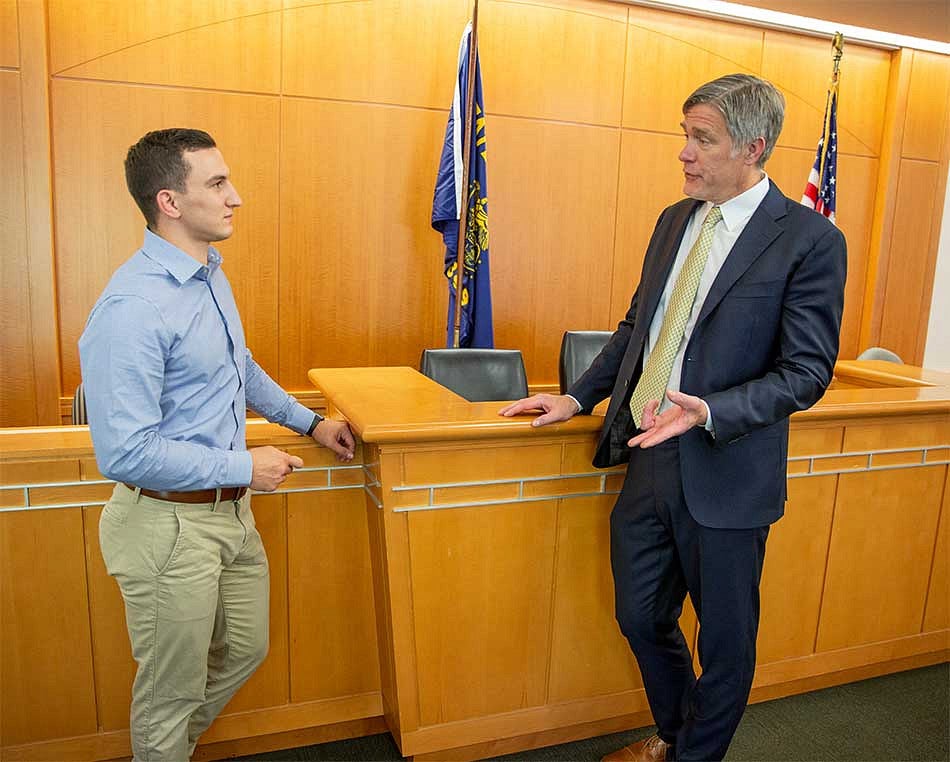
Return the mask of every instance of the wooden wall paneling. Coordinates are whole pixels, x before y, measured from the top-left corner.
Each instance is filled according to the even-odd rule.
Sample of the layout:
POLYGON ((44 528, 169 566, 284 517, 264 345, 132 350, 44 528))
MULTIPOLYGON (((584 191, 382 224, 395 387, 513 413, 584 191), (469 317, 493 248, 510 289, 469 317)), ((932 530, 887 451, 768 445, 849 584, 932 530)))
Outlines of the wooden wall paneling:
MULTIPOLYGON (((870 234, 873 218, 875 183, 880 164, 879 160, 868 157, 839 154, 836 223, 846 237, 848 252, 848 270, 845 291, 845 310, 842 321, 839 357, 843 359, 855 358, 865 348, 860 345, 860 333, 863 314, 870 243, 870 234)), ((801 183, 803 191, 807 173, 801 183)))
POLYGON ((53 74, 105 79, 272 92, 279 86, 280 0, 213 0, 197 3, 186 0, 171 0, 161 6, 146 2, 129 2, 125 0, 100 0, 94 3, 78 3, 73 0, 49 0, 50 67, 53 74))
POLYGON ((430 227, 432 196, 445 127, 444 112, 356 104, 287 99, 283 103, 281 150, 280 270, 288 275, 280 283, 281 356, 279 378, 286 388, 309 388, 306 372, 311 367, 417 365, 423 347, 444 346, 445 306, 442 237, 430 227))
POLYGON ((920 559, 932 559, 946 469, 945 465, 840 475, 818 633, 817 651, 829 651, 919 634, 923 618, 931 565, 920 559))
POLYGON ((20 52, 20 84, 23 138, 24 191, 26 216, 27 263, 30 287, 29 300, 33 371, 36 388, 36 422, 42 425, 56 425, 59 421, 60 369, 60 340, 56 328, 56 284, 54 278, 50 124, 46 19, 44 4, 40 2, 18 3, 18 29, 20 52))
POLYGON ((262 538, 270 569, 270 585, 269 630, 270 646, 267 658, 223 710, 222 714, 230 714, 290 703, 289 642, 287 524, 286 495, 267 495, 255 494, 252 499, 252 508, 256 526, 262 538))
POLYGON ((614 589, 610 565, 610 539, 609 516, 615 501, 613 496, 561 499, 558 511, 557 550, 554 586, 556 592, 553 612, 550 678, 547 703, 557 703, 599 695, 642 689, 642 682, 636 661, 625 638, 621 634, 614 615, 614 589))
POLYGON ((609 311, 606 294, 611 280, 611 264, 615 222, 620 130, 498 117, 489 122, 489 213, 495 346, 523 350, 529 383, 557 383, 558 352, 564 330, 607 328, 609 311))
MULTIPOLYGON (((32 318, 30 303, 29 261, 27 247, 26 212, 24 172, 24 146, 21 122, 20 73, 15 71, 0 71, 0 100, 4 105, 0 113, 0 163, 4 168, 4 181, 0 185, 0 248, 3 252, 0 262, 0 282, 4 283, 3 298, 0 307, 0 344, 3 348, 0 358, 0 426, 7 427, 37 425, 37 388, 33 361, 32 318)), ((13 9, 15 22, 15 4, 6 1, 0 8, 4 9, 4 18, 0 18, 0 26, 8 21, 9 7, 13 9)))
MULTIPOLYGON (((283 92, 287 94, 340 100, 384 103, 446 109, 452 104, 459 41, 470 14, 470 5, 463 0, 360 0, 341 3, 288 2, 283 14, 283 92)), ((486 84, 486 107, 490 109, 490 85, 486 84)), ((390 140, 379 137, 378 141, 392 147, 390 140)), ((433 158, 433 173, 439 159, 437 153, 433 158)))
POLYGON ((479 8, 479 42, 487 113, 616 126, 620 123, 625 56, 627 8, 617 4, 574 1, 553 3, 493 2, 479 8))
POLYGON ((116 581, 109 576, 102 558, 98 530, 102 507, 89 507, 82 509, 84 529, 87 580, 89 592, 90 621, 92 633, 92 647, 96 693, 95 701, 99 727, 106 732, 128 729, 132 684, 136 670, 136 664, 132 656, 125 617, 124 603, 116 581))
POLYGON ((280 44, 281 20, 278 11, 249 16, 178 32, 116 50, 60 73, 66 76, 87 79, 143 83, 259 93, 278 93, 280 89, 280 44))
MULTIPOLYGON (((18 19, 17 8, 18 0, 0 0, 0 67, 17 68, 20 62, 19 56, 18 19)), ((4 99, 3 103, 8 104, 8 100, 4 99)), ((8 166, 5 162, 3 166, 8 166)))
POLYGON ((898 197, 894 212, 893 230, 886 279, 879 344, 897 353, 908 363, 919 364, 918 339, 920 332, 919 318, 923 309, 921 301, 926 290, 928 273, 932 277, 929 253, 931 241, 931 219, 940 202, 936 195, 938 183, 938 164, 908 159, 902 159, 897 189, 898 197))
POLYGON ((717 77, 736 72, 755 73, 761 66, 763 30, 738 24, 633 6, 630 10, 625 76, 623 119, 624 127, 681 135, 682 103, 698 86, 717 77))
POLYGON ((0 747, 97 732, 97 724, 81 516, 77 509, 0 513, 0 618, 3 622, 3 637, 0 646, 0 664, 6 688, 0 696, 0 747))
POLYGON ((757 648, 757 662, 761 664, 810 655, 814 650, 834 508, 837 476, 789 479, 785 516, 771 528, 760 589, 761 611, 757 648))
POLYGON ((911 76, 907 99, 907 107, 903 130, 903 141, 901 155, 905 158, 910 158, 937 162, 941 157, 941 151, 950 104, 950 56, 914 50, 911 76))
POLYGON ((297 702, 367 693, 381 689, 365 499, 363 490, 353 490, 288 494, 288 570, 292 582, 289 605, 291 656, 291 701, 297 702))
POLYGON ((947 571, 950 564, 950 505, 950 469, 947 469, 947 475, 944 481, 942 505, 934 553, 934 561, 929 584, 927 600, 922 630, 928 632, 950 629, 950 576, 947 571))
MULTIPOLYGON (((639 284, 645 252, 658 217, 665 207, 683 197, 683 182, 682 165, 677 158, 683 146, 683 138, 679 136, 624 130, 622 134, 619 176, 618 204, 611 284, 610 311, 608 325, 591 327, 614 328, 627 312, 632 295, 639 284)), ((677 125, 680 118, 678 108, 670 117, 677 125)))
MULTIPOLYGON (((838 166, 837 224, 846 238, 848 250, 848 271, 845 292, 845 307, 842 324, 839 359, 854 359, 863 347, 859 347, 861 322, 865 293, 870 229, 873 217, 875 182, 879 162, 875 158, 839 153, 838 166)), ((797 149, 778 147, 766 165, 766 171, 788 197, 798 201, 801 197, 815 156, 815 149, 797 149)))
POLYGON ((880 162, 875 192, 874 211, 871 227, 864 301, 859 339, 860 350, 879 344, 884 298, 898 195, 898 180, 901 164, 901 148, 914 50, 900 50, 892 53, 881 142, 880 162))
MULTIPOLYGON (((779 143, 783 146, 811 149, 813 155, 822 132, 827 91, 833 67, 830 40, 766 29, 765 33, 761 74, 776 85, 784 94, 786 101, 785 120, 779 143)), ((885 104, 891 59, 888 51, 848 43, 846 39, 841 68, 838 113, 838 152, 867 156, 879 156, 885 109, 885 104)))
POLYGON ((278 162, 278 99, 274 97, 215 93, 54 79, 53 96, 56 194, 61 201, 56 208, 60 330, 62 338, 64 388, 71 393, 80 380, 77 343, 89 312, 114 270, 141 246, 145 222, 125 188, 123 164, 128 147, 150 130, 187 125, 209 130, 223 152, 245 206, 236 213, 234 237, 219 244, 243 322, 247 343, 259 363, 270 373, 276 374, 278 346, 277 283, 278 268, 277 239, 279 199, 278 162))
POLYGON ((425 726, 545 704, 553 592, 554 553, 556 537, 556 501, 548 500, 535 503, 413 512, 409 514, 410 567, 419 692, 420 724, 425 726))

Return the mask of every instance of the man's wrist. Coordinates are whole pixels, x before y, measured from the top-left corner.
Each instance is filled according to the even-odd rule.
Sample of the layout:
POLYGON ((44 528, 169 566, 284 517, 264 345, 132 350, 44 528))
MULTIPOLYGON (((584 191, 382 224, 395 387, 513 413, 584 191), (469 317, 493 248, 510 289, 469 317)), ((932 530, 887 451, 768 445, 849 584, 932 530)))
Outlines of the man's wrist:
POLYGON ((312 422, 310 426, 307 431, 307 436, 312 437, 313 433, 317 426, 324 418, 324 417, 314 412, 314 417, 312 422))

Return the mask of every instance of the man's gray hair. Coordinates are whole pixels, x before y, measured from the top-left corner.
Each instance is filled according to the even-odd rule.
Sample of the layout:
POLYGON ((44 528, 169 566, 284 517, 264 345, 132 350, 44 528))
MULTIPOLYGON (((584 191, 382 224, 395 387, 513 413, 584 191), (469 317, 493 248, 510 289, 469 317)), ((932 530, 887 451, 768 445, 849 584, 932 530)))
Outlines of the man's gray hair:
POLYGON ((761 137, 765 139, 765 148, 758 162, 759 168, 763 167, 773 151, 783 125, 785 102, 781 93, 768 81, 746 74, 731 74, 704 84, 688 97, 682 108, 684 114, 697 105, 706 104, 716 108, 723 116, 727 130, 736 149, 753 142, 761 137))

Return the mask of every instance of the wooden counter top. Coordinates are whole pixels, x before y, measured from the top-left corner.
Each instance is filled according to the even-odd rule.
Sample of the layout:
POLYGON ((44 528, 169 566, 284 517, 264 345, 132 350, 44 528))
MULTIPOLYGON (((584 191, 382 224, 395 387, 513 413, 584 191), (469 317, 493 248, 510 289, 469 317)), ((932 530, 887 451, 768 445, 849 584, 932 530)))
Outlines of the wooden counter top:
MULTIPOLYGON (((578 416, 566 422, 538 429, 531 426, 534 414, 505 419, 497 414, 503 403, 493 402, 470 403, 409 367, 312 369, 308 378, 346 418, 364 441, 375 443, 399 441, 443 441, 455 439, 481 439, 591 433, 599 429, 606 402, 599 405, 591 416, 578 416)), ((839 361, 836 366, 836 382, 816 406, 793 417, 793 422, 932 414, 950 415, 950 374, 920 368, 877 361, 839 361)), ((0 429, 0 462, 26 458, 37 459, 66 456, 93 456, 92 445, 86 425, 0 429)), ((277 425, 258 420, 247 421, 247 440, 249 447, 260 444, 291 445, 300 441, 298 436, 277 425)))
MULTIPOLYGON (((599 429, 607 403, 601 403, 591 416, 578 416, 566 422, 538 429, 530 426, 535 414, 506 418, 497 415, 504 403, 494 402, 471 403, 409 367, 311 369, 308 376, 332 405, 344 415, 364 441, 381 444, 399 441, 442 441, 456 439, 481 439, 574 433, 585 434, 599 429)), ((795 422, 818 421, 826 419, 950 413, 950 374, 876 361, 841 361, 836 366, 836 381, 842 388, 831 388, 816 406, 792 417, 795 422)))

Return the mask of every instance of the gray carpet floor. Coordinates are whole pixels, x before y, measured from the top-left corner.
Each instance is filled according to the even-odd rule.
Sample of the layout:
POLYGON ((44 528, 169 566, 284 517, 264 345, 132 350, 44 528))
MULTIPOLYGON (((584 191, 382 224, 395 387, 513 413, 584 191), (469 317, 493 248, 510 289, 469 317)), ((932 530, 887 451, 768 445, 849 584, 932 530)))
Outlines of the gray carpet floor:
MULTIPOLYGON (((950 761, 950 664, 941 664, 749 706, 726 758, 731 762, 787 761, 830 762, 840 761, 869 762, 950 761)), ((390 735, 384 734, 246 757, 243 762, 307 762, 394 761, 402 759, 390 735)), ((640 729, 499 757, 502 761, 575 762, 599 760, 604 754, 651 734, 654 728, 640 729)))

